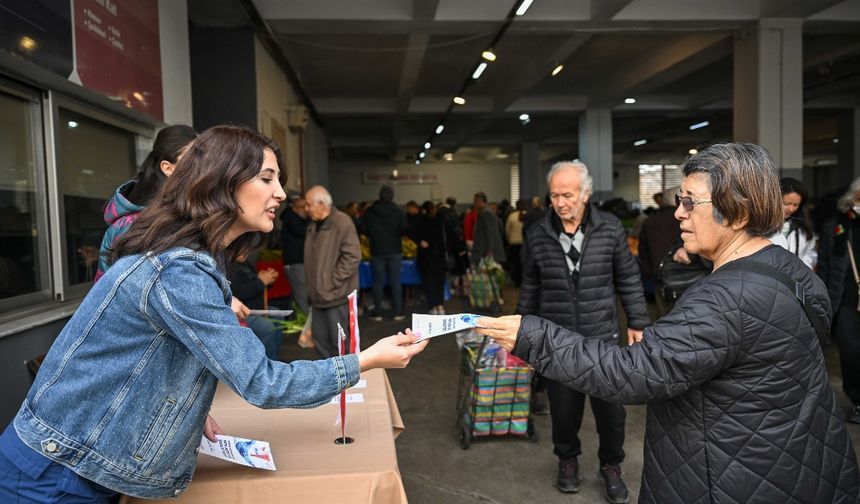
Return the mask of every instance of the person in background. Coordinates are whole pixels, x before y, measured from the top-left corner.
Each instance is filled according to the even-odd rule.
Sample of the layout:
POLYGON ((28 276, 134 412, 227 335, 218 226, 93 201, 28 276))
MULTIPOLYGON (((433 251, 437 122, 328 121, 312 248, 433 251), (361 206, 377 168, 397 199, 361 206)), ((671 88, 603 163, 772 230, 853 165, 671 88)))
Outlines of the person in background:
POLYGON ((825 282, 834 314, 833 335, 838 347, 843 386, 843 390, 853 405, 848 415, 848 421, 860 424, 860 178, 856 178, 850 185, 848 189, 837 202, 837 207, 842 213, 824 223, 821 238, 821 249, 818 259, 818 274, 825 282))
POLYGON ((530 207, 523 218, 523 232, 525 233, 532 224, 539 222, 542 220, 547 210, 542 207, 542 199, 538 196, 533 196, 530 201, 530 207))
MULTIPOLYGON (((638 335, 650 322, 641 285, 639 269, 627 243, 627 233, 620 220, 611 214, 588 206, 593 184, 587 168, 581 161, 556 162, 546 176, 553 207, 544 220, 528 228, 521 253, 523 276, 516 314, 535 315, 550 320, 569 331, 578 331, 587 340, 617 346, 621 338, 616 306, 618 296, 627 315, 627 338, 638 335)), ((567 381, 558 375, 541 373, 549 398, 554 454, 559 458, 556 488, 565 493, 579 492, 579 458, 582 453, 579 433, 585 409, 585 393, 568 387, 567 381)), ((610 502, 621 503, 628 501, 629 494, 621 475, 621 464, 625 457, 624 446, 626 411, 620 404, 605 401, 603 395, 589 392, 591 408, 599 436, 599 474, 610 502)), ((552 337, 552 347, 565 348, 565 339, 552 337)))
POLYGON ((520 252, 523 242, 523 223, 525 215, 525 200, 521 199, 517 202, 516 209, 509 213, 505 225, 505 234, 508 245, 508 251, 507 255, 510 274, 515 287, 519 288, 521 281, 521 273, 520 252))
MULTIPOLYGON (((464 237, 468 250, 471 251, 474 243, 475 228, 477 223, 477 219, 479 211, 477 207, 474 204, 466 213, 464 217, 463 230, 464 228, 464 237)), ((484 194, 483 205, 486 206, 486 197, 484 194)))
POLYGON ((166 179, 172 175, 178 161, 189 144, 198 136, 191 126, 181 125, 173 125, 163 128, 157 135, 152 149, 138 169, 135 178, 121 185, 105 206, 104 219, 108 226, 101 244, 97 271, 93 281, 98 281, 108 268, 106 257, 110 249, 119 237, 130 228, 135 219, 163 185, 166 179))
MULTIPOLYGON (((766 239, 780 228, 783 220, 777 167, 769 153, 758 145, 732 143, 711 145, 686 160, 675 217, 679 219, 685 249, 713 261, 715 271, 685 291, 670 313, 634 337, 635 343, 624 346, 590 337, 532 315, 477 319, 478 330, 536 367, 537 371, 571 388, 615 403, 648 404, 639 503, 771 503, 775 502, 856 504, 860 495, 860 480, 855 452, 835 393, 829 383, 825 359, 818 339, 829 331, 832 310, 825 285, 800 259, 766 239), (795 296, 804 291, 803 306, 795 296)), ((860 208, 860 180, 850 196, 860 208)))
POLYGON ((422 206, 423 212, 421 218, 413 229, 410 237, 418 244, 418 250, 416 264, 421 276, 423 289, 425 293, 431 314, 444 314, 444 287, 446 271, 445 257, 446 227, 444 219, 437 211, 436 205, 427 200, 422 206))
POLYGON ((453 259, 453 267, 448 269, 451 279, 451 289, 458 293, 465 294, 464 276, 468 269, 469 264, 465 239, 464 241, 462 221, 457 213, 456 208, 457 203, 455 198, 449 196, 442 205, 440 204, 438 212, 445 225, 445 238, 447 250, 453 259))
POLYGON ((0 503, 36 502, 108 504, 121 494, 150 499, 174 499, 187 489, 195 470, 202 435, 214 443, 223 432, 208 414, 219 380, 245 400, 261 408, 313 407, 329 402, 333 396, 358 382, 361 370, 383 367, 403 367, 427 345, 409 332, 386 338, 361 352, 321 361, 295 361, 288 364, 267 359, 262 344, 250 329, 241 327, 230 307, 231 289, 223 271, 237 258, 251 253, 272 229, 276 210, 285 197, 282 187, 286 179, 277 145, 251 129, 222 125, 203 132, 188 149, 165 184, 126 233, 113 245, 108 262, 113 264, 89 292, 52 345, 19 412, 0 437, 0 503))
MULTIPOLYGON (((360 230, 369 237, 370 242, 371 262, 373 270, 373 286, 374 308, 370 316, 373 321, 382 321, 382 304, 386 280, 390 283, 393 305, 393 320, 404 320, 403 309, 403 292, 400 275, 403 256, 401 238, 407 230, 407 222, 405 213, 393 202, 394 192, 390 186, 383 185, 379 193, 379 199, 367 211, 361 223, 360 230)), ((416 219, 410 227, 417 226, 421 219, 416 219)))
POLYGON ((804 184, 795 178, 784 178, 780 181, 785 222, 781 231, 771 237, 771 241, 785 248, 799 257, 811 269, 815 270, 817 261, 816 238, 814 232, 814 227, 806 203, 808 199, 808 192, 804 184))
POLYGON ((307 212, 313 224, 309 226, 304 249, 306 284, 307 291, 313 314, 311 327, 313 339, 318 353, 323 357, 331 357, 338 354, 338 323, 344 328, 349 339, 348 310, 348 295, 358 288, 358 273, 361 254, 357 232, 349 216, 335 208, 329 191, 321 186, 314 186, 306 192, 307 212))
POLYGON ((419 220, 421 212, 421 207, 413 200, 407 201, 406 207, 405 214, 406 212, 407 226, 409 227, 413 226, 419 220))
POLYGON ((311 222, 307 214, 307 203, 302 195, 292 199, 288 208, 282 212, 280 217, 282 222, 281 237, 285 273, 291 287, 291 296, 297 308, 310 317, 298 338, 298 345, 305 348, 313 348, 314 344, 311 335, 312 314, 307 294, 304 263, 304 245, 308 227, 311 222))
POLYGON ((642 270, 643 286, 647 296, 654 297, 659 290, 657 283, 660 271, 660 265, 676 244, 680 242, 681 232, 679 224, 674 216, 675 208, 671 203, 679 190, 678 185, 666 189, 659 198, 653 198, 664 203, 653 214, 646 219, 639 235, 638 252, 642 270))
POLYGON ((358 230, 360 225, 359 220, 362 214, 360 208, 360 204, 357 202, 348 202, 344 209, 345 213, 350 216, 357 230, 358 230))
POLYGON ((475 226, 474 239, 470 261, 472 265, 477 265, 484 257, 490 257, 498 263, 504 263, 506 259, 502 234, 502 225, 497 215, 487 204, 487 198, 483 191, 475 194, 473 202, 477 217, 475 226))
MULTIPOLYGON (((264 297, 264 291, 275 283, 279 272, 273 268, 264 269, 258 272, 256 267, 246 257, 239 257, 234 263, 228 277, 233 295, 240 300, 250 309, 263 309, 267 308, 264 297)), ((245 318, 246 325, 251 328, 263 344, 267 358, 277 361, 283 337, 283 332, 277 328, 271 319, 257 315, 250 315, 245 318)))

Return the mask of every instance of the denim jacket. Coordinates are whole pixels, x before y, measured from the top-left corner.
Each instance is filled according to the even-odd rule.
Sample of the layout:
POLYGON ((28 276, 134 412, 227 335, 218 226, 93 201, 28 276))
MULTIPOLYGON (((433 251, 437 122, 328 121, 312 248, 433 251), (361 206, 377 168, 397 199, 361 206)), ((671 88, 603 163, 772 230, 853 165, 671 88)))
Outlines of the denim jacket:
POLYGON ((94 287, 53 344, 13 424, 23 442, 46 457, 68 467, 81 476, 116 491, 142 498, 176 497, 189 486, 196 464, 197 449, 218 380, 224 381, 244 399, 260 408, 317 407, 359 380, 359 368, 357 355, 314 361, 277 362, 266 359, 263 346, 251 330, 239 326, 230 306, 231 294, 229 284, 209 254, 176 247, 163 253, 128 256, 119 260, 94 287))

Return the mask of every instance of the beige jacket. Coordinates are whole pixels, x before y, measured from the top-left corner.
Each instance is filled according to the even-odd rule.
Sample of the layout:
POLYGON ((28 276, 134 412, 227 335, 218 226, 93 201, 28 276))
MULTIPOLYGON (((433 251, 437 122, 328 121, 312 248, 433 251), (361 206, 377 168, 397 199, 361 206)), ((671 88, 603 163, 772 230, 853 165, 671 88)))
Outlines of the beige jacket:
POLYGON ((309 225, 304 246, 304 259, 307 295, 313 308, 329 308, 347 303, 347 296, 359 286, 359 265, 361 258, 358 236, 354 224, 349 216, 333 207, 332 212, 318 227, 314 221, 309 225))

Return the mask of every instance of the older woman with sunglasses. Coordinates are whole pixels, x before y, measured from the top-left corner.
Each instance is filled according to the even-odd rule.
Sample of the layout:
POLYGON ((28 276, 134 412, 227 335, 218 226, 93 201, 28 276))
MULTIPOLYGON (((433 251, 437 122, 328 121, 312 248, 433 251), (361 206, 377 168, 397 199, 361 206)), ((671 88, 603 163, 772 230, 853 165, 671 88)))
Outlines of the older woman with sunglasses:
POLYGON ((684 292, 670 313, 645 330, 641 341, 625 347, 581 336, 535 316, 478 319, 482 332, 534 366, 539 373, 588 394, 619 403, 649 403, 640 502, 858 502, 860 483, 855 453, 833 390, 829 384, 819 338, 829 330, 832 310, 825 286, 798 257, 766 239, 782 227, 783 217, 777 168, 767 150, 752 144, 713 145, 687 160, 675 215, 680 222, 685 250, 714 261, 714 272, 684 292))

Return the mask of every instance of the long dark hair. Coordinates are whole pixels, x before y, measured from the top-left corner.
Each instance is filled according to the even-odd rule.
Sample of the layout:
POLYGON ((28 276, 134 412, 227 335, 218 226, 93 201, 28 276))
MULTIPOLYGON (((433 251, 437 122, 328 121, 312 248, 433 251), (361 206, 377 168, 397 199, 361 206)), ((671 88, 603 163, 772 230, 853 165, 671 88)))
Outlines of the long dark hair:
POLYGON ((167 177, 162 171, 160 165, 163 160, 175 164, 184 150, 198 135, 191 126, 181 125, 174 125, 163 128, 157 135, 151 151, 138 169, 135 179, 135 183, 129 193, 125 195, 128 200, 139 206, 146 206, 161 187, 167 177))
POLYGON ((800 228, 807 238, 812 238, 814 231, 814 227, 810 215, 808 207, 806 203, 808 199, 808 191, 805 185, 799 180, 792 178, 783 178, 780 180, 781 194, 784 195, 792 193, 797 193, 801 198, 801 202, 794 214, 789 218, 800 228))
POLYGON ((108 255, 110 264, 122 256, 147 252, 159 253, 174 247, 180 246, 208 252, 224 271, 239 255, 247 255, 264 242, 264 232, 245 233, 225 247, 224 240, 241 210, 234 196, 238 187, 258 175, 263 163, 264 149, 269 149, 274 153, 280 168, 280 184, 286 184, 286 171, 283 166, 281 152, 275 143, 253 130, 237 126, 216 126, 205 131, 190 145, 178 164, 174 173, 139 216, 127 233, 121 236, 108 255))

